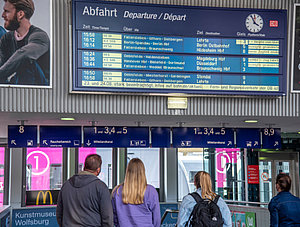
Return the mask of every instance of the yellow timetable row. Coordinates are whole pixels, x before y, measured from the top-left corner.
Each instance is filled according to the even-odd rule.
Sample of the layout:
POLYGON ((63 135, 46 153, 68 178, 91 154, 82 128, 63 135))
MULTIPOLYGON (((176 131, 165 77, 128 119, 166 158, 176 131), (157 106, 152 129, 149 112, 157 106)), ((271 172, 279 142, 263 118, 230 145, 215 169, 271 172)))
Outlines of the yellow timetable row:
MULTIPOLYGON (((249 45, 248 48, 248 53, 251 54, 279 54, 279 46, 263 45, 249 45)), ((122 47, 122 42, 121 40, 117 41, 113 40, 105 40, 105 43, 103 40, 103 49, 107 49, 122 50, 123 46, 122 47)))
POLYGON ((279 41, 277 40, 247 40, 237 39, 236 42, 236 44, 242 45, 255 44, 260 44, 275 45, 279 45, 279 41))
MULTIPOLYGON (((108 62, 119 62, 121 58, 122 60, 123 54, 121 53, 115 53, 103 52, 103 61, 108 62)), ((248 60, 248 62, 264 62, 275 63, 279 63, 279 59, 277 58, 247 58, 248 60)), ((243 60, 247 59, 244 56, 243 60)), ((222 56, 221 58, 223 58, 222 56)))
MULTIPOLYGON (((281 43, 277 40, 257 40, 241 39, 237 39, 236 42, 236 44, 242 45, 253 44, 257 44, 262 45, 260 44, 271 45, 278 45, 281 43)), ((103 40, 104 40, 122 40, 122 35, 120 34, 116 34, 104 33, 102 34, 103 40)), ((111 41, 113 42, 115 41, 111 41)))

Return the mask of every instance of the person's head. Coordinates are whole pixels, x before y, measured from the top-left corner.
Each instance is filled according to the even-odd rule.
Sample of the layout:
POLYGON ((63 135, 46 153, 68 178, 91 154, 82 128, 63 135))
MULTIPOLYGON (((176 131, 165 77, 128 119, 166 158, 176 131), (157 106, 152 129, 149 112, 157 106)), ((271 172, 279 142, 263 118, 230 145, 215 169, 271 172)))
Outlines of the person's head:
POLYGON ((204 171, 199 171, 199 173, 198 171, 194 177, 194 184, 198 190, 198 188, 201 188, 201 194, 202 198, 205 198, 214 199, 216 195, 212 190, 212 183, 211 179, 210 174, 204 171))
POLYGON ((125 178, 123 186, 122 195, 122 199, 123 203, 128 204, 128 203, 133 204, 143 204, 144 194, 147 186, 147 182, 145 172, 145 168, 143 163, 140 159, 136 158, 132 158, 128 164, 126 171, 125 178))
POLYGON ((102 160, 100 155, 96 154, 91 154, 86 157, 84 165, 84 171, 87 171, 93 173, 97 176, 98 176, 101 170, 102 160))
POLYGON ((277 191, 288 191, 286 192, 290 191, 291 185, 291 180, 290 176, 284 173, 281 173, 277 175, 276 180, 276 187, 277 191))
POLYGON ((13 31, 18 29, 23 21, 25 21, 29 22, 30 19, 33 14, 35 9, 34 4, 32 0, 4 0, 5 4, 3 8, 2 18, 5 20, 4 25, 4 27, 8 30, 13 31))

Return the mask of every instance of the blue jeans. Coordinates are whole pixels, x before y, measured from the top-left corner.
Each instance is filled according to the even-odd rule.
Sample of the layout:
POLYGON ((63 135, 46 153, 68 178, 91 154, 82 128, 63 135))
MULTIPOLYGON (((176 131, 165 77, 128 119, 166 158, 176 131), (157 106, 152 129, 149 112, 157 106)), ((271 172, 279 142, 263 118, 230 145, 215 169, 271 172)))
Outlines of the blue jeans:
POLYGON ((49 81, 46 78, 44 73, 41 68, 36 61, 25 60, 23 64, 21 64, 19 68, 16 72, 16 74, 9 82, 10 84, 25 85, 49 85, 49 81))

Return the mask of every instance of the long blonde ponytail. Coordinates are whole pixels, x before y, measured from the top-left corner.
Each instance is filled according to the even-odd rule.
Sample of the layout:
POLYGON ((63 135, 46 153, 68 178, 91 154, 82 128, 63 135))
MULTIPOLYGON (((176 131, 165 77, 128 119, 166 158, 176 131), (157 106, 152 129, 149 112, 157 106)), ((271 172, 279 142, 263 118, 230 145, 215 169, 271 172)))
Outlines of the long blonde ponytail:
POLYGON ((201 188, 201 197, 204 199, 209 199, 214 200, 215 196, 216 198, 216 192, 215 194, 212 190, 212 183, 211 179, 210 174, 204 171, 200 171, 198 172, 197 172, 194 178, 194 182, 197 189, 200 188, 201 188))

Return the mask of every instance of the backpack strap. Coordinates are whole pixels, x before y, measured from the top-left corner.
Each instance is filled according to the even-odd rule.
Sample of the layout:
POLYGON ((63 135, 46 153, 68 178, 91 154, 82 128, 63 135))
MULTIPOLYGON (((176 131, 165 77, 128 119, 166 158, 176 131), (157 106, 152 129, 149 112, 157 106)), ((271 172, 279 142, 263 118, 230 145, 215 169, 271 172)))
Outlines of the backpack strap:
POLYGON ((189 195, 191 195, 193 197, 197 204, 200 202, 204 201, 203 200, 200 195, 196 192, 192 192, 194 193, 189 193, 189 195))
POLYGON ((215 199, 213 201, 214 203, 215 201, 216 205, 220 197, 220 195, 216 195, 215 199))
MULTIPOLYGON (((191 195, 193 197, 197 204, 194 206, 193 210, 194 210, 195 206, 200 202, 203 201, 203 200, 200 195, 196 192, 192 192, 194 193, 189 193, 189 195, 191 195)), ((185 227, 188 227, 193 215, 193 213, 194 212, 192 211, 189 217, 187 223, 186 221, 185 227)))

